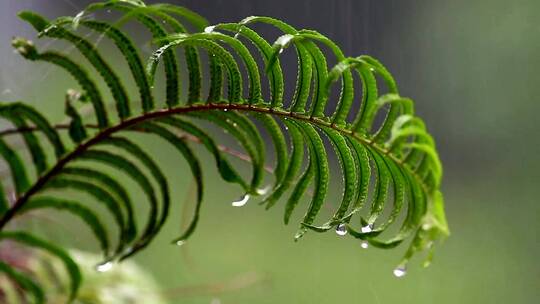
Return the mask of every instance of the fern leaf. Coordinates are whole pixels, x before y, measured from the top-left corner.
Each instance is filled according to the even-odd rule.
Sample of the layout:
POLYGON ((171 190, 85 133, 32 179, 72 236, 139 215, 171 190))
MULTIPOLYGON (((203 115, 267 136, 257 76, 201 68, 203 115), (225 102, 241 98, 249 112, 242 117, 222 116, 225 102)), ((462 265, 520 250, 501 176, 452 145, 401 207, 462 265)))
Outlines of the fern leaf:
MULTIPOLYGON (((51 125, 39 111, 19 102, 0 104, 0 117, 10 122, 14 128, 0 133, 0 157, 7 164, 16 196, 12 205, 4 184, 0 189, 0 238, 17 238, 26 245, 52 251, 64 261, 72 276, 71 296, 75 295, 79 280, 71 261, 50 242, 38 240, 26 233, 5 231, 6 225, 14 218, 36 209, 64 210, 81 219, 92 231, 101 247, 106 262, 122 260, 135 254, 150 244, 166 222, 172 202, 168 179, 157 160, 129 136, 135 132, 159 138, 173 147, 181 158, 186 160, 197 186, 196 208, 190 223, 173 242, 183 244, 196 230, 204 203, 201 161, 186 139, 200 143, 215 161, 216 169, 223 180, 239 185, 248 196, 259 197, 265 194, 261 187, 265 179, 267 150, 274 151, 273 183, 261 201, 267 209, 275 206, 290 191, 285 201, 283 220, 287 225, 309 189, 314 188, 295 237, 299 239, 309 231, 324 232, 334 228, 381 248, 393 248, 407 240, 412 240, 399 265, 404 266, 416 252, 429 250, 427 263, 431 262, 433 243, 449 235, 440 188, 443 171, 433 139, 422 120, 415 115, 413 101, 400 95, 397 85, 389 71, 377 60, 367 55, 348 57, 331 39, 313 30, 297 29, 280 20, 268 17, 249 17, 236 23, 221 23, 210 26, 203 17, 183 7, 165 4, 147 5, 141 0, 110 0, 90 5, 75 17, 61 17, 51 22, 34 12, 21 12, 20 16, 39 32, 38 36, 64 40, 73 45, 88 61, 88 67, 58 52, 38 51, 32 42, 23 38, 13 39, 12 44, 22 56, 32 61, 44 61, 58 66, 70 74, 79 84, 81 93, 69 89, 64 111, 71 121, 68 125, 51 125), (205 129, 201 121, 212 124, 236 140, 251 161, 251 176, 244 176, 228 161, 217 140, 219 136, 205 129), (109 242, 108 226, 101 222, 99 213, 90 202, 83 204, 64 198, 61 191, 46 191, 67 188, 89 194, 114 218, 119 232, 114 245, 109 242), (335 155, 339 163, 343 192, 331 218, 322 221, 321 210, 327 203, 330 180, 329 155, 335 155), (144 65, 137 46, 121 26, 132 19, 148 29, 157 48, 144 65), (123 62, 109 63, 96 46, 74 33, 80 25, 109 38, 121 53, 123 62), (116 173, 122 173, 135 182, 145 195, 149 208, 145 226, 139 231, 135 213, 136 207, 116 173), (291 45, 297 54, 298 66, 292 100, 284 100, 284 76, 280 64, 280 55, 291 45), (91 76, 90 70, 96 70, 111 92, 119 121, 109 121, 113 111, 105 107, 104 95, 91 76), (153 85, 159 64, 163 64, 165 77, 165 108, 160 108, 153 85), (258 22, 277 28, 283 34, 272 44, 251 27, 258 22), (86 124, 74 103, 90 101, 97 124, 86 124), (112 8, 121 14, 114 22, 94 20, 90 12, 112 8), (138 89, 140 108, 130 100, 125 85, 131 79, 138 89), (186 72, 188 82, 187 100, 180 100, 180 74, 186 72), (7 135, 19 135, 23 140, 25 153, 15 150, 7 135), (125 64, 131 72, 130 79, 121 79, 116 71, 116 64, 125 64), (336 81, 340 81, 340 95, 337 101, 330 100, 330 92, 336 81), (56 158, 54 165, 47 162, 47 147, 53 147, 56 158), (354 71, 358 74, 362 95, 355 96, 354 71), (186 66, 179 66, 177 48, 183 49, 186 66), (202 77, 209 79, 208 96, 203 96, 202 77), (112 169, 110 174, 93 168, 94 163, 112 169), (396 233, 383 237, 395 224, 400 226, 396 233), (333 56, 338 63, 333 67, 328 66, 328 56, 333 56), (261 83, 269 83, 269 92, 264 92, 261 83), (261 57, 264 67, 257 64, 256 55, 261 57), (208 55, 208 61, 200 60, 202 52, 208 55), (271 143, 264 140, 264 133, 269 135, 271 143), (68 130, 69 137, 61 135, 62 130, 68 130), (379 88, 381 79, 387 90, 379 88), (37 172, 34 178, 27 172, 37 172), (253 52, 246 44, 253 44, 253 52), (382 122, 375 121, 382 114, 382 122)), ((45 302, 44 294, 39 284, 2 262, 0 270, 33 295, 37 302, 45 302)))

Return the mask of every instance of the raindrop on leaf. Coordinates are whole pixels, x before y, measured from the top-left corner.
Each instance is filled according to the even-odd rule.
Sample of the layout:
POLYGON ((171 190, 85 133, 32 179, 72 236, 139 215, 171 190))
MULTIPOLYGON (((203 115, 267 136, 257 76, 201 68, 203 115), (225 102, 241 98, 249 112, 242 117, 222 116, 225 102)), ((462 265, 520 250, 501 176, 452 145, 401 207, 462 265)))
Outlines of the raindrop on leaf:
POLYGON ((96 265, 95 270, 98 272, 103 273, 108 271, 112 269, 113 265, 113 262, 109 261, 96 265))
POLYGON ((373 224, 368 224, 368 225, 361 227, 361 232, 363 233, 367 233, 372 232, 373 228, 373 224))
POLYGON ((249 201, 250 197, 250 195, 248 194, 246 194, 238 200, 233 202, 232 201, 232 206, 237 207, 241 207, 245 205, 249 201))
POLYGON ((393 272, 394 276, 399 278, 405 276, 406 274, 406 267, 404 266, 399 266, 393 270, 393 272))
POLYGON ((343 236, 347 234, 347 232, 348 232, 346 227, 345 224, 339 224, 336 228, 336 234, 340 236, 343 236))

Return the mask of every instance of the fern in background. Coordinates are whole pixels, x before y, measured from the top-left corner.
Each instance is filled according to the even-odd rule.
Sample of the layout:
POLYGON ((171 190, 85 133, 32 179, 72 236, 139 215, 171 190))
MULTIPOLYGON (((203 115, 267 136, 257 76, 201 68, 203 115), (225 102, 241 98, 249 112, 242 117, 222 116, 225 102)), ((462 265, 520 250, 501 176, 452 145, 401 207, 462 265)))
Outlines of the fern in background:
MULTIPOLYGON (((4 102, 0 107, 0 115, 15 127, 0 133, 0 154, 10 170, 9 178, 0 189, 0 240, 9 240, 46 251, 62 261, 71 278, 70 299, 75 299, 82 279, 78 266, 60 245, 7 225, 16 217, 38 209, 56 209, 76 216, 90 228, 103 252, 103 262, 96 267, 102 270, 135 254, 150 244, 167 220, 172 200, 168 180, 156 159, 128 136, 132 133, 152 134, 170 144, 187 162, 197 186, 196 209, 190 224, 172 243, 181 245, 194 233, 199 219, 204 194, 201 164, 186 138, 196 139, 213 157, 219 174, 225 181, 237 184, 245 190, 245 196, 232 205, 241 206, 251 197, 261 197, 261 204, 270 209, 290 190, 284 209, 284 221, 287 225, 302 196, 312 187, 314 191, 294 239, 300 239, 307 231, 324 232, 329 230, 361 240, 363 246, 393 248, 410 238, 410 244, 394 273, 397 277, 405 274, 405 265, 416 252, 429 250, 426 265, 431 261, 433 242, 448 235, 440 186, 442 169, 433 140, 421 119, 415 116, 412 100, 400 96, 394 79, 381 63, 368 56, 346 57, 338 46, 328 38, 314 30, 298 30, 283 22, 269 17, 249 17, 237 23, 224 23, 210 26, 204 18, 182 7, 165 4, 148 5, 136 0, 113 0, 90 5, 75 17, 63 17, 50 21, 33 12, 21 12, 20 17, 32 25, 41 37, 66 41, 74 46, 91 65, 85 67, 63 53, 38 49, 30 40, 15 37, 12 44, 21 55, 32 61, 43 61, 59 66, 79 83, 81 91, 69 90, 66 95, 65 112, 70 120, 68 125, 52 125, 39 111, 19 102, 4 102), (130 97, 122 79, 96 46, 77 33, 79 27, 96 32, 112 41, 123 56, 138 90, 138 97, 130 97), (250 159, 252 175, 247 180, 231 164, 213 136, 204 128, 209 122, 236 139, 250 159), (316 219, 327 199, 330 180, 328 153, 335 153, 340 164, 343 192, 339 206, 331 217, 317 224, 316 219), (119 177, 93 168, 98 164, 128 175, 145 194, 149 211, 143 228, 136 221, 135 206, 119 177), (158 48, 146 62, 142 60, 137 47, 119 27, 133 19, 150 31, 158 48), (289 47, 294 48, 299 59, 293 99, 285 100, 280 54, 289 47), (61 195, 63 189, 72 189, 91 196, 111 213, 118 230, 118 240, 111 241, 109 230, 92 206, 61 195), (257 22, 276 27, 283 34, 272 45, 251 28, 257 22), (273 150, 276 157, 272 172, 275 181, 267 190, 263 186, 267 150, 273 150), (154 83, 160 63, 164 66, 165 100, 161 104, 154 96, 154 83), (118 11, 123 15, 116 23, 92 20, 92 12, 104 9, 118 11), (114 101, 115 110, 109 109, 90 69, 103 79, 114 101), (29 154, 29 161, 5 139, 9 135, 20 135, 29 154), (89 103, 96 123, 84 123, 79 103, 89 103), (181 76, 185 72, 188 78, 187 99, 181 101, 181 76), (340 93, 337 102, 329 103, 331 88, 340 81, 340 93), (354 94, 354 75, 358 76, 361 86, 361 97, 354 94), (336 57, 338 64, 329 70, 326 56, 336 57), (261 127, 271 136, 270 148, 262 137, 261 127), (184 51, 185 69, 180 66, 178 47, 184 51), (203 79, 209 79, 208 95, 203 92, 203 79), (262 89, 262 81, 268 81, 269 93, 262 89), (257 55, 264 61, 264 67, 257 64, 257 55), (200 57, 201 52, 208 54, 207 62, 200 57), (381 80, 387 89, 384 93, 380 86, 381 80), (203 75, 205 63, 209 74, 203 75), (10 199, 10 186, 15 198, 10 199)), ((16 267, 0 260, 0 269, 39 303, 46 301, 40 283, 16 267)))

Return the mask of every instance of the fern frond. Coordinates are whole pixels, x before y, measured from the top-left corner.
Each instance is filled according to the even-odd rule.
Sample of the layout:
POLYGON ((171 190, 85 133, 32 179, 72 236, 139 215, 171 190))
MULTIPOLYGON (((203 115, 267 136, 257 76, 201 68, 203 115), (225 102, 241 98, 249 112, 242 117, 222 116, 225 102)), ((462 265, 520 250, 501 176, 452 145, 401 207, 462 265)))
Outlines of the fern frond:
MULTIPOLYGON (((432 248, 433 242, 448 235, 440 186, 443 171, 435 145, 422 120, 414 114, 413 100, 400 96, 395 80, 383 65, 369 56, 347 57, 332 40, 313 30, 298 30, 282 21, 267 17, 249 17, 237 23, 224 23, 211 26, 199 15, 181 7, 166 4, 148 5, 136 0, 112 0, 90 5, 75 17, 63 17, 50 21, 32 12, 23 12, 19 15, 39 32, 38 36, 64 40, 72 44, 89 61, 89 68, 58 52, 40 51, 31 41, 21 38, 13 39, 13 47, 28 60, 49 62, 71 73, 80 86, 81 93, 69 89, 64 108, 71 123, 57 129, 38 111, 21 103, 3 103, 0 107, 0 116, 12 123, 16 130, 0 133, 0 155, 7 164, 16 196, 13 205, 9 203, 7 188, 0 187, 0 239, 12 238, 31 246, 51 251, 64 261, 72 277, 72 295, 76 294, 79 279, 71 259, 51 243, 39 240, 24 232, 12 232, 7 225, 14 218, 32 210, 50 208, 66 211, 84 221, 96 237, 104 254, 104 264, 119 261, 135 254, 150 244, 167 221, 172 201, 168 179, 157 160, 128 135, 137 133, 160 138, 186 160, 197 186, 196 206, 190 225, 172 242, 182 244, 195 232, 204 201, 203 173, 199 156, 179 132, 194 138, 213 156, 219 175, 227 182, 238 184, 246 195, 239 205, 251 197, 262 197, 261 202, 267 209, 276 206, 287 192, 292 191, 284 206, 284 223, 288 224, 301 199, 312 186, 312 197, 294 238, 299 239, 309 231, 324 232, 335 228, 340 235, 347 233, 378 248, 394 248, 407 239, 413 239, 399 266, 403 268, 415 253, 432 248), (227 159, 212 133, 204 129, 208 123, 215 125, 237 141, 249 157, 251 164, 251 179, 241 175, 227 159), (118 49, 131 74, 131 79, 122 79, 96 46, 76 33, 78 27, 84 27, 110 39, 118 49), (107 227, 89 202, 82 203, 70 201, 58 191, 50 193, 50 189, 70 189, 88 194, 106 207, 118 227, 118 238, 112 250, 107 227), (141 230, 136 220, 136 208, 123 183, 113 174, 92 169, 96 163, 129 177, 144 193, 149 209, 145 225, 141 230), (329 219, 320 221, 320 210, 327 204, 330 176, 329 154, 336 155, 340 167, 343 190, 340 202, 329 219), (129 20, 136 20, 150 31, 157 49, 145 64, 134 44, 122 27, 129 20), (284 100, 284 78, 280 61, 281 54, 292 45, 298 57, 298 71, 292 100, 284 100), (275 27, 284 34, 272 44, 249 27, 256 22, 275 27), (184 72, 178 61, 176 48, 184 49, 188 87, 187 100, 180 100, 180 73, 184 72), (166 85, 163 106, 154 96, 154 84, 159 64, 163 65, 166 85), (114 100, 116 110, 107 110, 101 89, 94 82, 92 69, 104 80, 114 100), (267 153, 274 150, 276 160, 272 172, 274 181, 266 194, 263 188, 267 153), (90 19, 89 13, 104 9, 115 9, 123 16, 113 23, 90 19), (85 124, 75 103, 90 101, 98 125, 85 124), (32 162, 28 162, 4 137, 8 134, 21 136, 32 162), (331 103, 330 91, 337 80, 341 82, 339 99, 331 103), (125 83, 134 81, 139 96, 130 98, 125 83), (393 236, 385 236, 399 219, 404 214, 399 230, 393 236), (203 76, 210 81, 208 96, 203 96, 202 83, 203 76), (355 97, 355 72, 360 82, 362 97, 355 97), (266 100, 261 84, 268 80, 270 98, 266 100), (328 68, 327 56, 334 56, 338 62, 336 67, 328 68), (57 161, 51 165, 48 161, 51 146, 57 161), (201 61, 200 52, 209 54, 207 62, 201 61), (269 134, 271 145, 264 142, 263 133, 269 134), (257 50, 253 53, 243 41, 248 41, 257 50), (60 133, 67 129, 70 137, 62 137, 60 133), (32 170, 38 174, 34 179, 27 173, 32 170), (266 66, 257 65, 257 55, 266 66), (380 79, 388 90, 381 90, 380 79)), ((38 283, 2 261, 0 269, 34 296, 37 302, 45 300, 38 283)))

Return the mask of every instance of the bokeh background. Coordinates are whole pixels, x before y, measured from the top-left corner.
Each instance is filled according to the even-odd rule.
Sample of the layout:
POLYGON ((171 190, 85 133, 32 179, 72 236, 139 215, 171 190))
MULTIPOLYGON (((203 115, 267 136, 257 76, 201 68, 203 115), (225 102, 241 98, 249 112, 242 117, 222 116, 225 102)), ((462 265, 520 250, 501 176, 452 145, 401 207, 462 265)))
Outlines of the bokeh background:
MULTIPOLYGON (((433 266, 424 270, 418 261, 409 266, 407 277, 397 279, 391 273, 405 248, 389 251, 374 249, 362 250, 359 243, 349 238, 339 238, 333 233, 309 235, 296 244, 292 239, 296 226, 284 226, 281 220, 282 204, 269 212, 253 203, 243 208, 232 208, 229 203, 241 195, 241 190, 221 182, 211 165, 207 166, 205 207, 198 231, 188 244, 180 248, 169 245, 169 240, 178 233, 181 220, 188 217, 193 198, 193 186, 185 164, 170 151, 154 145, 152 153, 170 163, 171 184, 178 199, 167 228, 149 249, 134 259, 153 274, 171 303, 534 303, 540 298, 539 236, 540 126, 538 117, 540 110, 540 2, 536 0, 371 1, 367 0, 316 1, 256 0, 168 0, 199 12, 213 23, 239 20, 250 15, 266 15, 280 18, 297 27, 315 29, 335 40, 348 56, 369 54, 383 62, 396 78, 402 95, 414 98, 418 114, 423 117, 437 142, 445 170, 443 186, 448 220, 453 235, 437 250, 433 266)), ((55 122, 63 119, 63 96, 67 87, 74 85, 70 77, 49 65, 26 62, 13 52, 9 43, 12 36, 35 37, 33 30, 15 17, 20 9, 32 9, 51 17, 78 13, 89 2, 74 0, 2 0, 0 6, 0 100, 24 100, 46 111, 55 122)), ((36 218, 30 225, 74 246, 88 248, 89 234, 68 220, 58 225, 49 225, 36 218)), ((61 44, 55 42, 54 47, 72 52, 61 44)))

